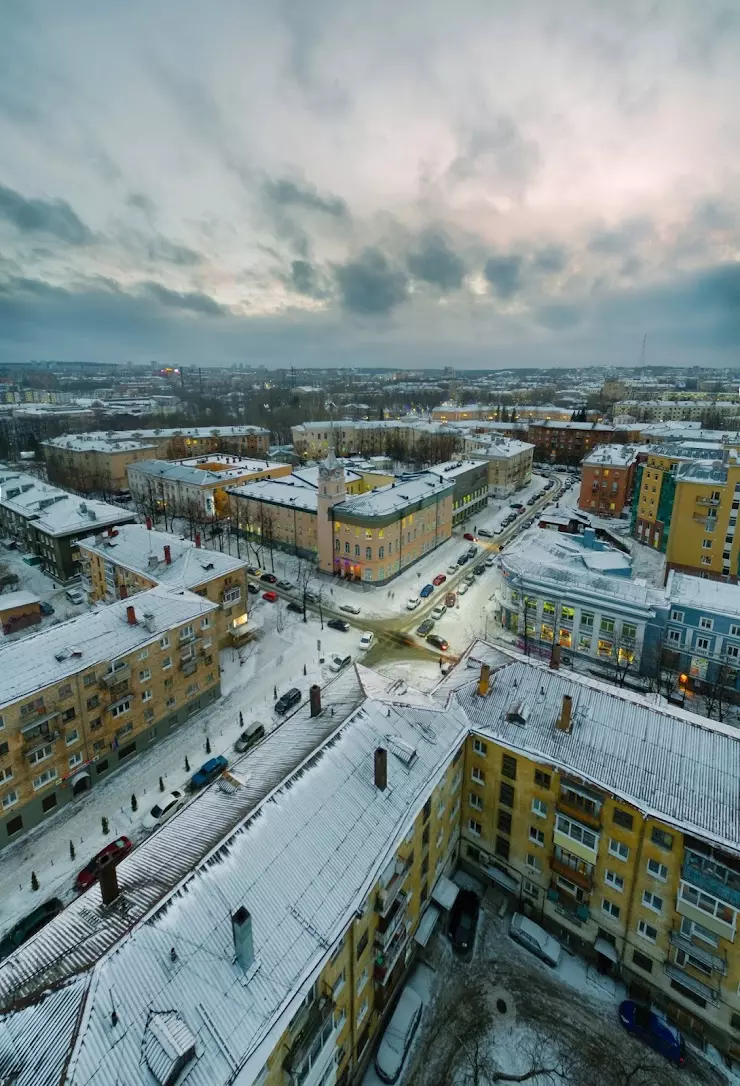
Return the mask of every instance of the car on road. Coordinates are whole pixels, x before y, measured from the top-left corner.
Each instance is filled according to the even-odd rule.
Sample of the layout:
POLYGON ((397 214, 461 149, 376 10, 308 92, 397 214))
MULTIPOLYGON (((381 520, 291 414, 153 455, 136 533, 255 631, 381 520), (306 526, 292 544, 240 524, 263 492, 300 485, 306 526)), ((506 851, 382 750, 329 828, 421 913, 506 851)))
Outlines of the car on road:
POLYGON ((455 606, 456 600, 456 595, 454 591, 447 591, 445 598, 445 605, 447 608, 451 608, 455 606))
POLYGON ((339 610, 354 615, 359 615, 361 611, 360 607, 354 604, 347 603, 340 605, 339 610))
POLYGON ((509 930, 510 937, 518 942, 526 949, 537 956, 548 965, 554 968, 559 964, 562 953, 562 948, 561 944, 536 923, 520 913, 515 913, 511 919, 509 930))
POLYGON ((679 1067, 683 1066, 686 1060, 685 1043, 680 1031, 671 1025, 660 1015, 653 1011, 649 1007, 631 1000, 625 1000, 620 1003, 619 1010, 620 1022, 625 1029, 644 1040, 647 1044, 679 1067))
POLYGON ((275 602, 279 599, 277 593, 273 590, 268 590, 263 593, 262 598, 268 602, 275 602))
POLYGON ((343 670, 350 665, 352 659, 351 655, 342 656, 338 654, 333 654, 329 664, 329 668, 332 672, 337 673, 343 670))
POLYGON ((6 934, 0 942, 0 960, 8 956, 62 911, 63 903, 57 898, 52 898, 40 905, 25 917, 16 923, 6 934))
POLYGON ((343 632, 347 632, 351 629, 350 623, 342 619, 334 618, 327 621, 327 627, 343 632))
POLYGON ((288 591, 292 590, 294 586, 289 580, 281 579, 276 582, 278 588, 284 591, 288 591))
POLYGON ((489 538, 493 537, 494 533, 493 531, 483 528, 481 528, 478 533, 479 537, 489 538))
POLYGON ((421 601, 420 597, 412 597, 407 600, 406 605, 406 609, 410 611, 414 610, 421 605, 421 601))
POLYGON ((449 642, 442 637, 433 633, 429 633, 426 637, 427 642, 442 651, 447 651, 449 647, 449 642))
POLYGON ((78 588, 72 588, 65 591, 65 597, 71 604, 78 605, 85 603, 85 598, 83 592, 78 588))
POLYGON ((495 558, 489 555, 485 560, 484 564, 486 568, 492 568, 495 564, 495 558))
POLYGON ((439 603, 432 611, 430 617, 435 620, 435 622, 442 618, 445 613, 447 609, 445 604, 439 603))
POLYGON ((259 593, 259 586, 249 581, 247 586, 249 593, 255 595, 259 593))
POLYGON ((367 651, 372 647, 375 641, 374 633, 371 631, 364 631, 361 636, 358 647, 360 651, 367 651))
POLYGON ((462 535, 465 540, 474 541, 475 538, 473 534, 469 532, 467 532, 462 535))
POLYGON ((260 579, 263 583, 276 584, 278 579, 276 575, 270 572, 266 572, 261 574, 260 579))
POLYGON ((247 566, 246 569, 247 574, 258 577, 261 576, 262 571, 258 567, 247 566))
POLYGON ((116 863, 120 862, 134 847, 131 841, 127 836, 122 836, 107 845, 94 856, 85 867, 81 869, 76 878, 76 887, 80 892, 93 885, 99 877, 100 866, 102 859, 110 857, 116 863))
POLYGON ((291 612, 303 615, 303 609, 302 605, 294 601, 292 601, 287 604, 287 610, 291 612))
POLYGON ((436 588, 445 582, 447 578, 445 574, 440 573, 434 577, 432 583, 436 588))
POLYGON ((266 733, 264 725, 260 721, 255 721, 246 728, 239 736, 234 745, 234 749, 240 753, 244 753, 259 742, 264 737, 266 733))
POLYGON ((518 513, 524 511, 524 506, 520 503, 511 503, 510 508, 518 513))
POLYGON ((486 569, 485 562, 482 562, 475 566, 474 570, 474 574, 477 576, 484 574, 486 569))
POLYGON ((297 688, 291 688, 277 700, 274 707, 274 711, 279 715, 285 715, 290 709, 301 701, 301 691, 297 688))
POLYGON ((151 809, 144 817, 143 824, 146 829, 154 829, 172 816, 180 806, 185 798, 183 792, 174 789, 171 793, 164 795, 151 809))
POLYGON ((469 959, 472 955, 480 904, 478 896, 472 891, 463 889, 459 892, 450 912, 448 934, 455 952, 465 959, 469 959))
POLYGON ((408 985, 402 992, 391 1018, 382 1036, 375 1059, 375 1069, 380 1079, 385 1083, 392 1084, 399 1079, 405 1059, 419 1025, 423 1011, 423 1003, 421 997, 408 985))
POLYGON ((54 614, 55 610, 53 606, 49 603, 45 601, 42 601, 39 606, 40 606, 40 610, 43 615, 48 616, 54 614))
POLYGON ((426 584, 420 591, 420 598, 426 598, 432 594, 434 590, 434 586, 431 584, 426 584))
POLYGON ((417 634, 421 636, 425 636, 430 633, 434 626, 434 621, 430 618, 426 618, 428 619, 424 619, 417 629, 417 634))
POLYGON ((554 484, 553 480, 549 480, 546 484, 544 488, 544 490, 549 490, 553 488, 554 484))
POLYGON ((191 790, 197 790, 206 786, 216 779, 228 767, 228 760, 222 755, 218 755, 206 761, 192 776, 190 782, 190 786, 191 790))
POLYGON ((459 556, 457 560, 458 567, 463 567, 469 560, 467 553, 459 556))

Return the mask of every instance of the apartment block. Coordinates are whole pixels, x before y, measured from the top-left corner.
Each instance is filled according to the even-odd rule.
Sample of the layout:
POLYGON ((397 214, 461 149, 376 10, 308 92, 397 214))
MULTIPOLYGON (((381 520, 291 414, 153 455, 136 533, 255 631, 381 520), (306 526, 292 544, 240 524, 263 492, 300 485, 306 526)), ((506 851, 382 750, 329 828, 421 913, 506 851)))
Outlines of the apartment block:
POLYGON ((582 460, 582 470, 579 500, 579 508, 599 516, 619 518, 630 504, 639 450, 636 446, 614 444, 598 446, 582 460))
POLYGON ((639 441, 639 428, 619 428, 603 423, 593 423, 548 421, 540 423, 530 422, 528 439, 535 447, 535 458, 552 463, 578 465, 598 445, 617 443, 635 443, 639 441))
POLYGON ((722 458, 724 449, 721 443, 693 439, 667 442, 647 446, 640 450, 634 480, 631 516, 631 531, 633 536, 641 542, 665 552, 667 547, 675 497, 676 477, 680 465, 705 461, 709 463, 722 458))
POLYGON ((666 581, 666 593, 670 602, 665 638, 665 645, 673 661, 674 669, 683 676, 681 685, 684 689, 711 693, 717 710, 729 701, 737 701, 740 690, 740 586, 681 573, 671 570, 666 581))
POLYGON ((737 582, 740 571, 740 534, 737 530, 737 521, 740 508, 740 454, 734 450, 728 450, 721 461, 679 465, 675 474, 675 490, 670 529, 666 549, 666 573, 673 569, 733 583, 737 582))
POLYGON ((145 592, 159 584, 192 592, 216 606, 213 637, 219 648, 236 644, 248 634, 246 562, 223 552, 202 548, 199 533, 193 542, 168 533, 155 531, 138 524, 129 524, 80 542, 82 570, 81 583, 90 601, 110 603, 145 592))
POLYGON ((473 459, 484 461, 488 466, 488 493, 492 498, 506 498, 531 482, 534 448, 532 444, 512 438, 497 437, 472 449, 470 454, 473 459))
POLYGON ((225 489, 251 480, 280 478, 291 474, 291 465, 274 462, 254 460, 233 455, 213 453, 205 456, 169 461, 150 459, 138 461, 128 467, 128 487, 137 506, 149 515, 154 516, 165 510, 171 515, 221 518, 228 515, 229 504, 225 489))
POLYGON ((214 634, 217 606, 200 596, 159 585, 129 601, 123 599, 0 648, 0 848, 91 787, 136 754, 172 732, 182 722, 220 696, 218 653, 214 634))
MULTIPOLYGON (((488 500, 488 469, 476 459, 451 461, 436 465, 430 469, 429 474, 436 476, 443 481, 451 481, 454 485, 452 494, 453 514, 453 526, 458 524, 485 510, 488 500)), ((398 481, 405 480, 403 474, 398 481)))

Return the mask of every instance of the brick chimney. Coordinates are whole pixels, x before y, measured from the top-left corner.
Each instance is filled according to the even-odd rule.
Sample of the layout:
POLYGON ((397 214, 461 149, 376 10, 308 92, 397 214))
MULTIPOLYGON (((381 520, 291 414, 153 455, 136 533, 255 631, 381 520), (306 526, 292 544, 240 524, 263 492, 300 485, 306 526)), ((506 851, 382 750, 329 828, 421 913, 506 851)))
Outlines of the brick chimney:
POLYGON ((199 549, 201 548, 201 534, 199 533, 195 533, 195 547, 199 549))
POLYGON ((387 752, 385 748, 377 747, 374 753, 374 782, 377 789, 381 791, 385 790, 387 786, 387 752))
POLYGON ((556 724, 557 729, 566 733, 570 734, 572 730, 572 699, 571 695, 565 694, 562 701, 562 706, 560 714, 557 719, 556 724))
POLYGON ((124 599, 128 597, 128 589, 126 584, 121 584, 119 587, 119 598, 124 599))
POLYGON ((120 893, 118 882, 116 864, 112 855, 102 855, 99 861, 99 879, 101 891, 102 904, 106 906, 110 905, 119 897, 120 893))
POLYGON ((164 545, 164 559, 166 564, 169 565, 171 564, 171 549, 170 545, 164 545))
POLYGON ((549 665, 550 669, 555 670, 559 670, 561 659, 561 646, 558 644, 554 644, 552 648, 551 657, 549 665))
POLYGON ((481 667, 477 690, 479 696, 484 697, 488 694, 490 687, 490 675, 491 669, 488 664, 482 664, 481 667))
POLYGON ((133 605, 128 605, 126 609, 127 620, 129 625, 137 625, 137 619, 135 609, 133 605))
POLYGON ((317 717, 321 712, 321 687, 317 684, 313 684, 310 688, 309 692, 310 700, 310 713, 311 717, 317 717))

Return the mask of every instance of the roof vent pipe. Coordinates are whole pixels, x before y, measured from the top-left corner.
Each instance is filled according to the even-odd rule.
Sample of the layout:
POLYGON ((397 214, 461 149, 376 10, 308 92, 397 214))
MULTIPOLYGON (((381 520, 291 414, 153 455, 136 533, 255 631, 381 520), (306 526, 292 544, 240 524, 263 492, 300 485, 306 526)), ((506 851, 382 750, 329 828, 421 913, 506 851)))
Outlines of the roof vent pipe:
POLYGON ((387 786, 387 752, 385 748, 377 747, 374 753, 374 782, 377 789, 381 791, 385 790, 387 786))
POLYGON ((254 952, 252 926, 252 919, 248 909, 242 905, 232 916, 232 929, 236 960, 245 972, 249 970, 254 962, 254 952))
POLYGON ((571 695, 566 694, 563 696, 561 712, 557 720, 556 725, 557 729, 566 733, 570 734, 572 730, 572 699, 571 695))
POLYGON ((310 688, 309 694, 310 696, 310 713, 311 717, 317 717, 321 712, 321 687, 317 684, 313 684, 310 688))
POLYGON ((133 605, 128 605, 126 609, 127 620, 129 625, 136 625, 137 621, 135 609, 133 605))

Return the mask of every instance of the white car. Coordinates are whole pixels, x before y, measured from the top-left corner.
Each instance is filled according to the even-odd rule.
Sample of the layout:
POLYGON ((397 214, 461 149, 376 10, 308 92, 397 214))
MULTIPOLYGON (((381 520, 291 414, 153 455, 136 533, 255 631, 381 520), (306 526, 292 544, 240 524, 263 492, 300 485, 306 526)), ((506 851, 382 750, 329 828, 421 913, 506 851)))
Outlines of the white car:
POLYGON ((352 604, 344 604, 339 606, 339 610, 353 615, 360 615, 360 607, 352 604))
POLYGON ((401 994, 399 1001, 381 1039, 375 1059, 376 1072, 383 1082, 391 1084, 397 1081, 422 1016, 423 1004, 419 995, 411 987, 406 987, 401 994))
POLYGON ((351 664, 351 655, 341 656, 337 654, 333 654, 329 664, 329 668, 332 672, 337 673, 341 671, 351 664))
POLYGON ((554 969, 559 964, 562 954, 562 947, 560 943, 546 932, 542 927, 520 913, 515 913, 512 917, 510 924, 509 933, 511 937, 554 969))
POLYGON ((153 806, 143 819, 143 824, 145 828, 151 830, 156 828, 173 815, 184 800, 184 794, 178 790, 174 790, 170 793, 162 796, 161 800, 153 806))
POLYGON ((78 588, 73 588, 66 591, 65 594, 66 599, 71 603, 75 605, 82 605, 85 601, 85 597, 82 591, 78 588))
POLYGON ((478 532, 478 536, 488 538, 493 536, 493 531, 488 530, 484 528, 480 528, 478 532))
POLYGON ((373 645, 375 640, 374 633, 370 631, 365 631, 361 636, 359 644, 359 649, 362 651, 368 651, 373 645))
POLYGON ((447 608, 444 604, 438 604, 432 611, 430 617, 435 621, 441 619, 446 612, 447 608))
POLYGON ((458 572, 459 568, 457 564, 454 564, 447 567, 447 571, 446 571, 448 575, 452 575, 458 572))
POLYGON ((490 556, 485 559, 485 563, 484 563, 487 568, 492 568, 495 564, 495 557, 490 556))
POLYGON ((419 597, 412 597, 407 600, 406 606, 407 610, 411 611, 416 609, 420 605, 421 601, 419 597))
POLYGON ((469 586, 464 580, 458 585, 457 592, 458 597, 464 595, 468 590, 469 586))

